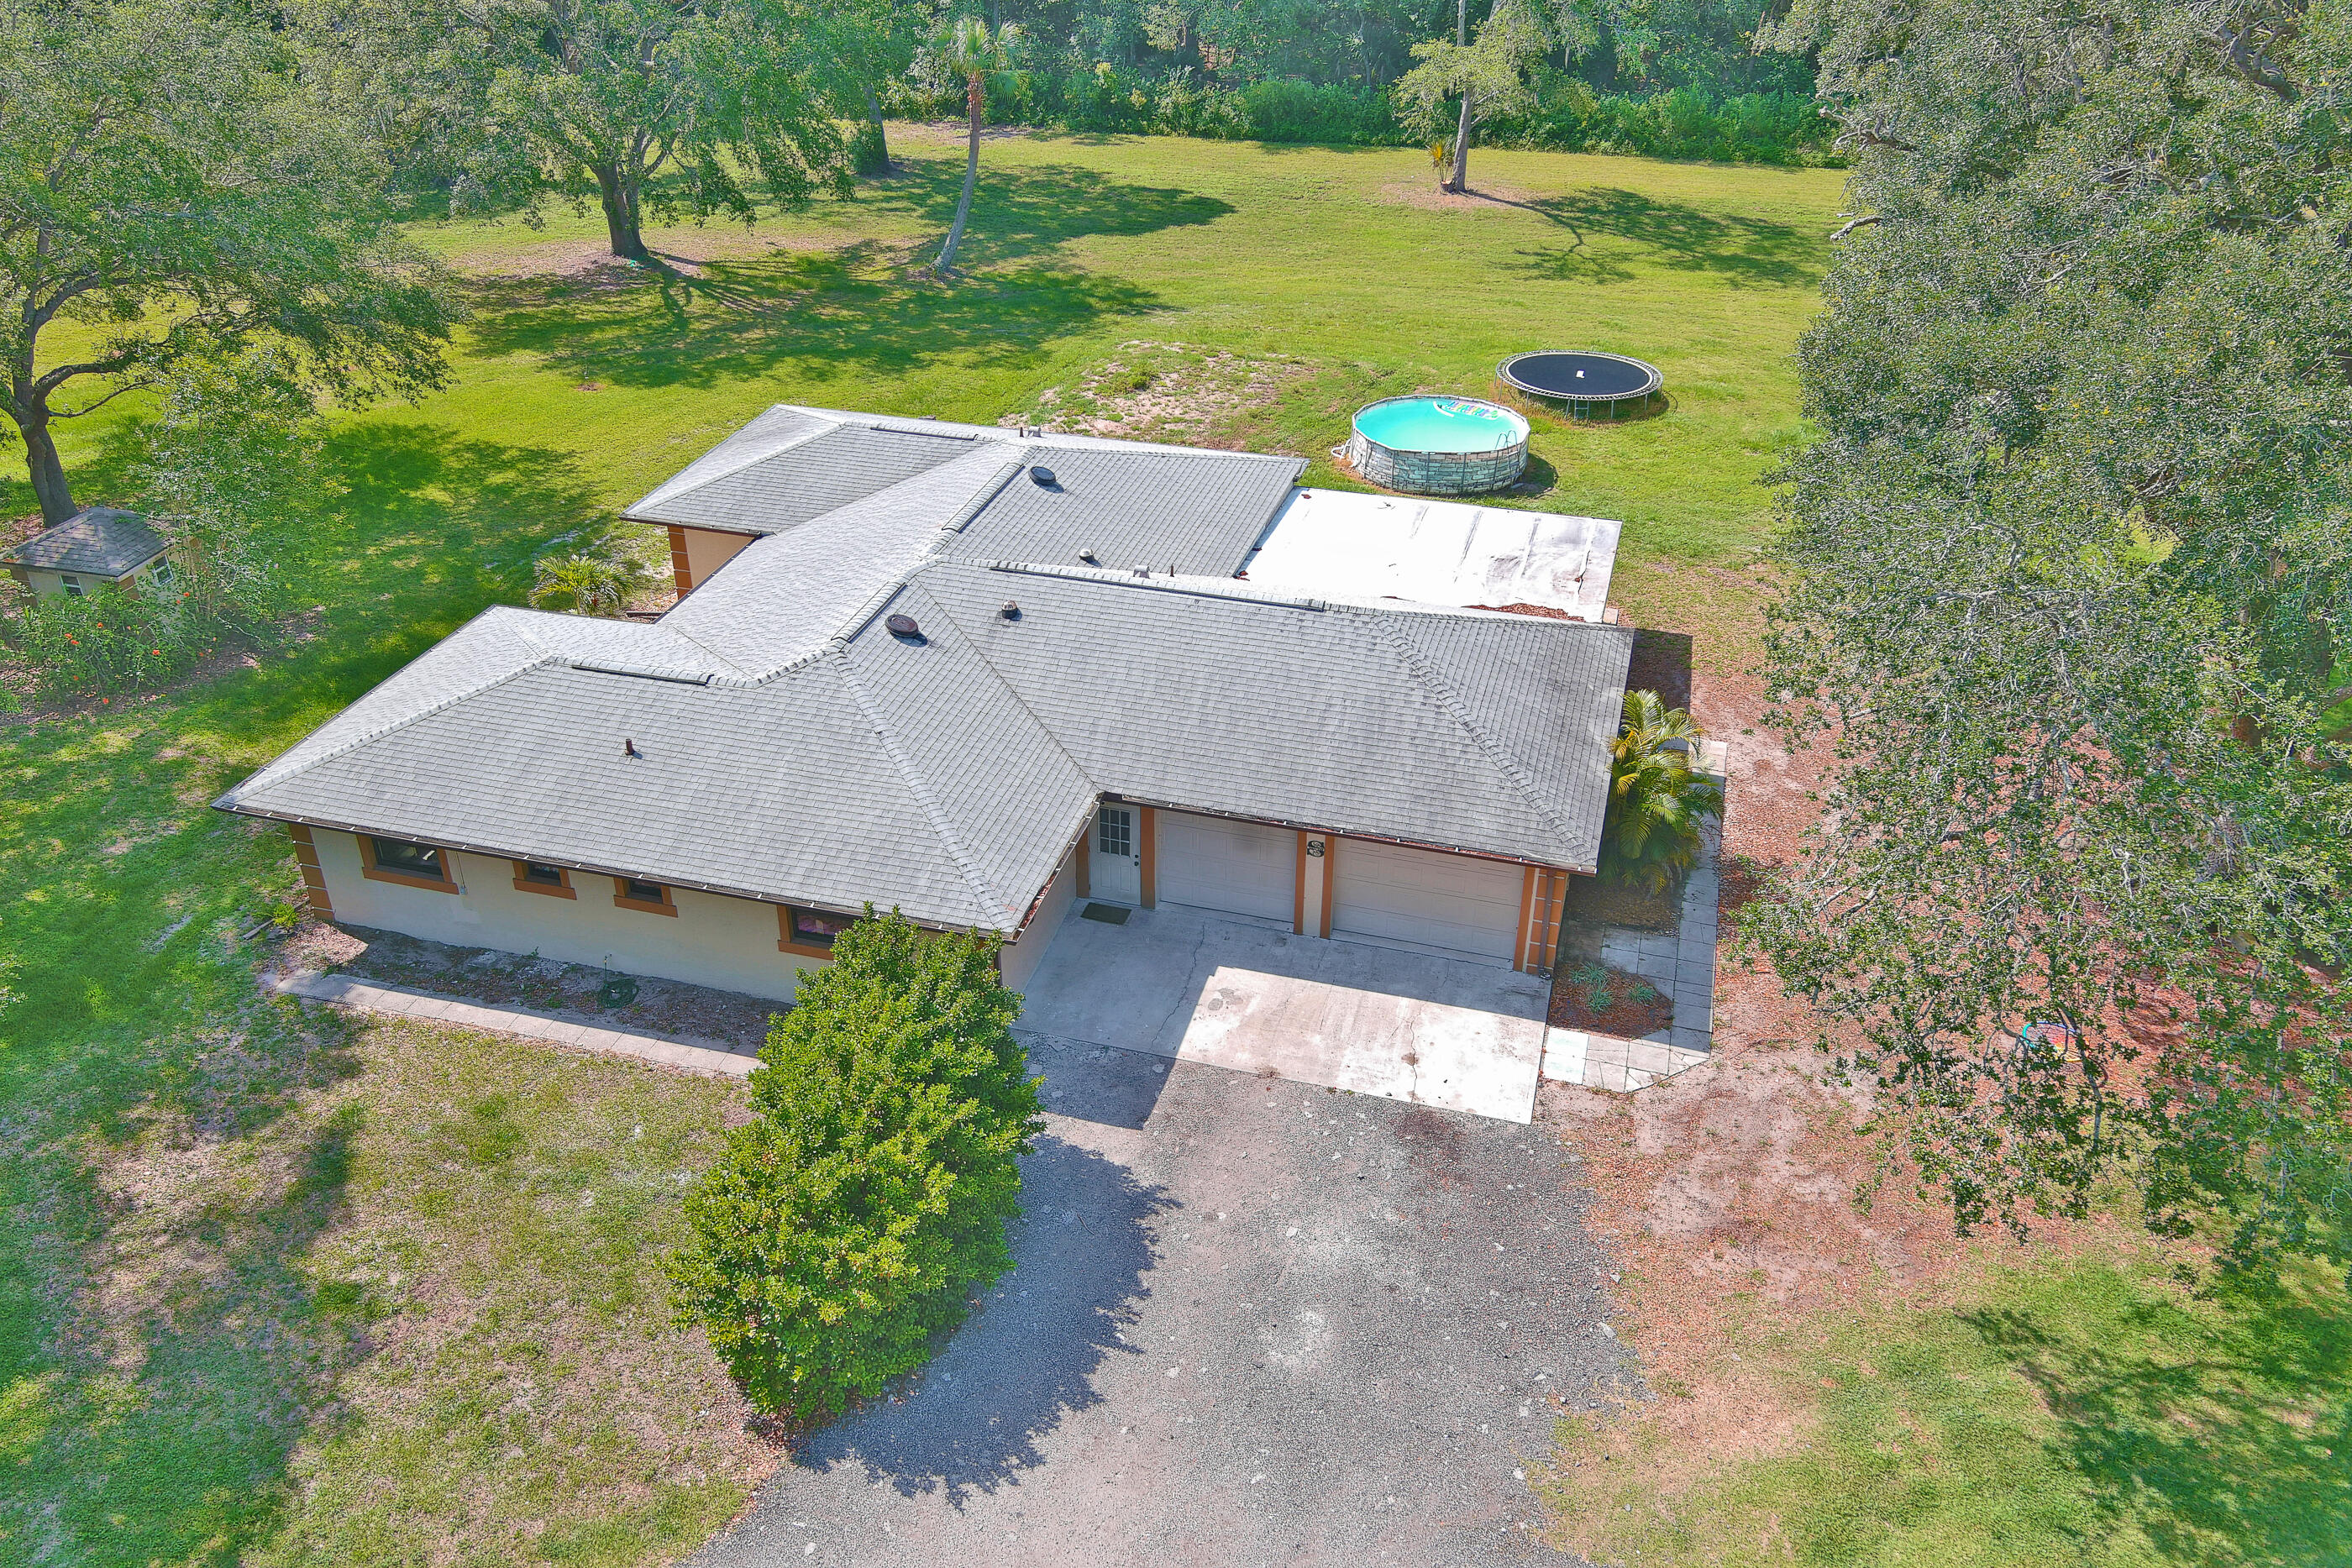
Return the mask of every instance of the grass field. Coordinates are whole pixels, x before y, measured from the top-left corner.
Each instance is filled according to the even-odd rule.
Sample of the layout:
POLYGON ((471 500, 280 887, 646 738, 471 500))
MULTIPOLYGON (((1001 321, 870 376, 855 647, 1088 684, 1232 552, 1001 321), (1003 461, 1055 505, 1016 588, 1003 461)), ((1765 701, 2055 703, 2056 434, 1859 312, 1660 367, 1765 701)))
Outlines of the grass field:
MULTIPOLYGON (((1753 601, 1744 570, 1769 524, 1760 475, 1801 433, 1790 351, 1813 304, 1841 176, 1543 154, 1479 154, 1473 174, 1496 197, 1435 206, 1423 154, 1074 136, 992 140, 962 279, 918 277, 953 204, 961 149, 910 129, 898 141, 914 171, 856 198, 742 229, 661 231, 656 247, 701 260, 664 277, 596 267, 596 224, 425 225, 419 235, 467 276, 476 308, 444 393, 341 421, 286 562, 310 613, 299 640, 185 691, 0 727, 0 984, 18 993, 0 1026, 0 1563, 655 1562, 685 1548, 739 1504, 760 1465, 705 1350, 663 1328, 646 1268, 729 1095, 715 1086, 428 1030, 344 1027, 256 998, 254 928, 293 890, 283 839, 209 812, 205 801, 488 603, 519 601, 534 556, 566 536, 605 531, 615 510, 761 408, 780 399, 988 422, 1081 398, 1113 366, 1224 359, 1253 393, 1216 405, 1214 437, 1323 458, 1360 402, 1414 387, 1484 392, 1504 353, 1544 345, 1620 349, 1660 363, 1675 402, 1666 417, 1597 430, 1538 422, 1536 505, 1628 519, 1618 596, 1642 622, 1738 634, 1753 601)), ((85 500, 118 498, 128 399, 69 431, 66 455, 85 500)), ((1833 1485, 1793 1480, 1769 1504, 1790 1514, 1877 1506, 1833 1485)), ((0 475, 11 515, 31 506, 17 472, 0 475)), ((1649 1562, 1681 1537, 1626 1537, 1649 1562)))

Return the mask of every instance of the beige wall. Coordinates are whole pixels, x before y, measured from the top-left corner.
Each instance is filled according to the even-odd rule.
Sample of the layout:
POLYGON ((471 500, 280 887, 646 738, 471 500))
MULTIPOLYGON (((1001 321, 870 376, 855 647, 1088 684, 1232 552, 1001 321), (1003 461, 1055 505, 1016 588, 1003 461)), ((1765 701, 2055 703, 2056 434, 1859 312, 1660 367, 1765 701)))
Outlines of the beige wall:
POLYGON ((754 536, 681 527, 680 532, 685 543, 688 573, 693 585, 699 586, 722 566, 754 540, 754 536))
MULTIPOLYGON (((11 567, 9 574, 37 595, 57 594, 63 591, 62 573, 42 569, 11 567)), ((137 589, 143 586, 154 569, 163 564, 163 558, 159 557, 154 562, 119 580, 121 586, 137 589)), ((83 572, 76 574, 85 593, 94 593, 105 583, 118 580, 83 572)))
POLYGON ((453 873, 462 890, 457 895, 364 878, 356 838, 348 833, 317 829, 313 839, 338 923, 383 929, 451 945, 487 947, 592 966, 605 964, 628 974, 674 979, 785 1001, 793 996, 799 975, 824 961, 780 952, 776 905, 673 888, 677 915, 660 915, 614 906, 611 878, 576 872, 571 876, 577 896, 571 900, 516 889, 511 861, 471 854, 454 854, 453 873))
POLYGON ((1004 945, 999 958, 1004 985, 1016 992, 1024 990, 1044 958, 1046 948, 1075 903, 1077 851, 1074 848, 1064 859, 1048 885, 1036 914, 1016 940, 1004 945))

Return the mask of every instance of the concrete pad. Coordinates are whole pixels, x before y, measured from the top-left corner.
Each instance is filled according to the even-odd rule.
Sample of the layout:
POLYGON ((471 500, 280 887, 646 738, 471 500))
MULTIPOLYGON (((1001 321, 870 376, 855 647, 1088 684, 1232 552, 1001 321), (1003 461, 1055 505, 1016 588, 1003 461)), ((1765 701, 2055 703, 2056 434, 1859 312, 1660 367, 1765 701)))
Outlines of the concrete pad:
POLYGON ((1308 936, 1175 906, 1135 911, 1122 926, 1066 916, 1025 993, 1021 1029, 1056 1040, 1108 1046, 1518 1122, 1530 1122, 1543 1051, 1546 981, 1473 960, 1308 936))

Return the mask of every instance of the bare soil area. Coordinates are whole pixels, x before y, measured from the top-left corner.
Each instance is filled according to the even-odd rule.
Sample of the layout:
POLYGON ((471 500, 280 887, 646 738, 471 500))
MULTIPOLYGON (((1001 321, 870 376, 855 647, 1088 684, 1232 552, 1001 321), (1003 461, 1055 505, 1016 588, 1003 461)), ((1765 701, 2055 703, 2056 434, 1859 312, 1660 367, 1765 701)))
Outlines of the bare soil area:
POLYGON ((1007 426, 1037 425, 1048 431, 1232 449, 1241 448, 1253 414, 1272 403, 1286 388, 1311 371, 1303 362, 1253 357, 1184 343, 1130 340, 1070 382, 1044 390, 1026 412, 1005 417, 1007 426))

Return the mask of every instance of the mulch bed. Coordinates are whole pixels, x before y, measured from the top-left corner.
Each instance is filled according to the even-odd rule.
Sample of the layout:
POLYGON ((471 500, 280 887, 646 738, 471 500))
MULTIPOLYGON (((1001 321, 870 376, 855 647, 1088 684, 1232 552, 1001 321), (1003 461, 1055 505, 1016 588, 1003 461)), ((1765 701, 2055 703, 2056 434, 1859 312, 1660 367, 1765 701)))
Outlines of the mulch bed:
POLYGON ((1566 915, 1572 921, 1664 934, 1677 933, 1680 923, 1679 894, 1652 894, 1628 885, 1602 882, 1599 878, 1580 876, 1572 879, 1566 915))
POLYGON ((1669 709, 1688 709, 1692 702, 1694 639, 1691 635, 1646 628, 1637 629, 1626 683, 1628 690, 1654 690, 1669 709))
POLYGON ((766 1040, 770 1016, 785 1009, 780 1002, 679 982, 640 977, 635 1001, 616 1010, 603 1008, 596 993, 606 974, 597 967, 483 949, 453 946, 385 932, 367 931, 359 952, 337 956, 336 969, 362 979, 415 988, 486 1005, 558 1014, 577 1021, 719 1042, 734 1049, 756 1049, 766 1040))
POLYGON ((1551 1027, 1601 1033, 1618 1038, 1638 1040, 1671 1027, 1674 999, 1634 974, 1595 965, 1563 965, 1555 973, 1547 1019, 1551 1027))

